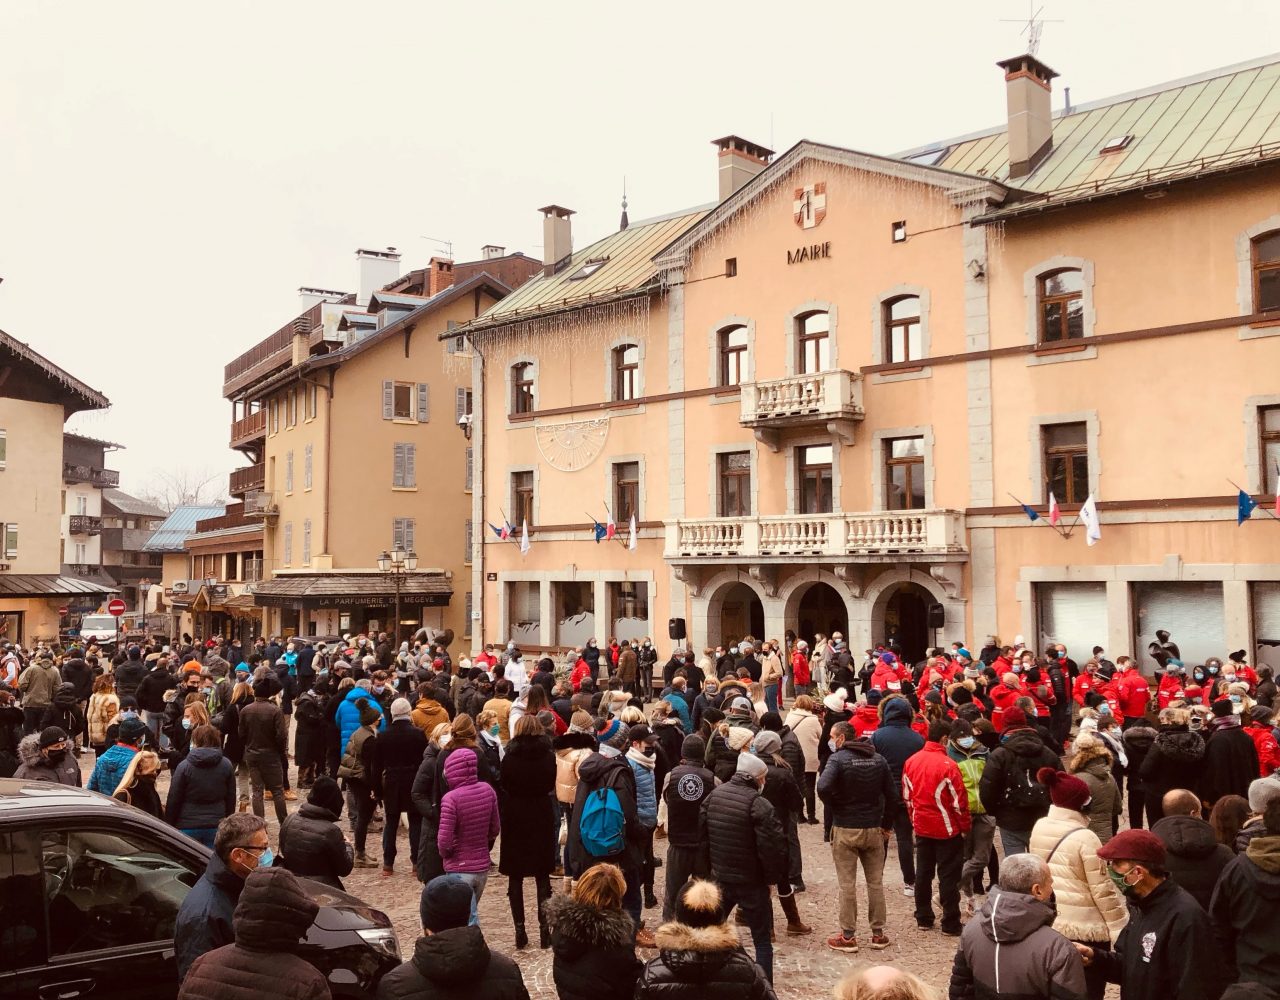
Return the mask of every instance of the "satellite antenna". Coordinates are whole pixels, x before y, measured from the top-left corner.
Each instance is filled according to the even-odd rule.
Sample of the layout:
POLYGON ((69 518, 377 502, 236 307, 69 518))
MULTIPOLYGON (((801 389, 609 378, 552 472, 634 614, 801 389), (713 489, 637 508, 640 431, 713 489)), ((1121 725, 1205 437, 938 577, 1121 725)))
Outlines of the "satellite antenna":
POLYGON ((1037 56, 1044 25, 1048 23, 1064 23, 1062 19, 1047 19, 1043 17, 1044 6, 1036 7, 1036 0, 1028 0, 1028 15, 1026 19, 1000 19, 1002 23, 1020 23, 1025 25, 1020 33, 1027 35, 1027 53, 1033 56, 1037 56))
POLYGON ((453 245, 452 241, 421 235, 420 238, 436 244, 445 248, 447 255, 450 260, 454 260, 453 249, 453 245))

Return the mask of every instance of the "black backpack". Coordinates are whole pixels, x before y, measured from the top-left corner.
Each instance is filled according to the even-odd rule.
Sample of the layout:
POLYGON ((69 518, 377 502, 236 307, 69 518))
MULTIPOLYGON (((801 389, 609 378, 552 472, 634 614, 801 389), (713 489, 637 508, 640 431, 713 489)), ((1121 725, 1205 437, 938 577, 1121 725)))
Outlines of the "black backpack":
POLYGON ((1031 767, 1019 762, 1011 769, 1004 796, 1004 804, 1013 808, 1046 812, 1050 802, 1047 788, 1037 781, 1031 767))

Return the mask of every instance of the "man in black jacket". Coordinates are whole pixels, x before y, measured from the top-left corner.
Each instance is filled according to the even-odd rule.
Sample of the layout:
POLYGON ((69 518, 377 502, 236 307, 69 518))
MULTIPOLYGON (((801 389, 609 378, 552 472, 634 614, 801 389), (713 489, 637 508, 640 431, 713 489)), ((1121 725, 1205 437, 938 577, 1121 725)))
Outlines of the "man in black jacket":
POLYGON ((147 668, 142 659, 141 649, 135 645, 128 648, 126 661, 115 668, 114 672, 116 692, 120 697, 136 695, 137 688, 147 673, 147 668))
POLYGON ((1245 851, 1233 858, 1223 870, 1212 897, 1210 913, 1221 952, 1228 964, 1234 966, 1236 975, 1229 978, 1250 983, 1259 983, 1274 991, 1280 991, 1280 951, 1276 948, 1280 935, 1280 798, 1268 804, 1263 814, 1264 834, 1251 839, 1245 851))
POLYGON ((1025 712, 1016 706, 1005 711, 1002 744, 991 752, 979 783, 980 800, 986 812, 995 817, 1004 854, 1028 853, 1032 828, 1037 820, 1047 815, 1050 803, 1047 794, 1035 777, 1040 767, 1061 768, 1061 758, 1046 745, 1038 732, 1030 727, 1025 712))
POLYGON ((833 726, 831 738, 837 747, 817 781, 817 792, 833 819, 831 842, 833 861, 839 885, 840 932, 827 941, 833 950, 857 952, 856 931, 858 912, 856 889, 857 871, 860 862, 867 884, 871 947, 878 950, 889 944, 884 928, 887 916, 882 880, 886 846, 891 832, 892 818, 901 807, 901 799, 887 762, 867 739, 858 739, 852 725, 844 721, 833 726))
POLYGON ((1231 849, 1217 841, 1213 827, 1202 818, 1201 802, 1195 793, 1187 789, 1174 789, 1164 795, 1162 802, 1163 817, 1150 829, 1164 844, 1166 851, 1166 867, 1172 880, 1193 896, 1207 912, 1214 888, 1223 869, 1234 857, 1231 849))
POLYGON ((1203 763, 1198 790, 1201 798, 1210 809, 1221 797, 1232 794, 1247 798, 1250 783, 1259 776, 1259 765, 1256 745, 1251 737, 1242 729, 1240 716, 1233 714, 1233 703, 1225 698, 1214 702, 1211 707, 1214 714, 1211 733, 1206 737, 1203 763))
POLYGON ((427 745, 427 737, 411 720, 412 707, 406 698, 397 698, 390 705, 391 722, 386 731, 378 737, 377 759, 385 813, 382 867, 384 876, 393 875, 401 813, 408 817, 411 864, 417 866, 422 817, 411 800, 411 791, 427 745))
POLYGON ((1209 919, 1197 902, 1166 875, 1164 845, 1151 831, 1128 829, 1118 834, 1096 852, 1107 864, 1108 874, 1129 900, 1130 919, 1111 949, 1075 944, 1086 966, 1098 963, 1109 982, 1121 984, 1121 1000, 1217 1000, 1222 991, 1221 958, 1215 945, 1209 919))
POLYGON ((772 982, 772 939, 773 915, 769 886, 786 877, 787 849, 785 834, 772 806, 761 794, 768 769, 762 760, 749 753, 740 753, 735 772, 728 782, 715 789, 703 802, 700 813, 699 839, 707 844, 712 875, 721 887, 725 913, 739 906, 752 935, 756 961, 772 982))
POLYGON ((701 841, 699 825, 702 803, 715 787, 715 776, 704 766, 705 742, 700 736, 692 735, 684 738, 681 748, 681 763, 669 773, 663 794, 667 809, 667 824, 668 846, 662 920, 666 922, 673 919, 676 897, 682 886, 691 877, 705 878, 709 873, 709 862, 705 842, 701 841))

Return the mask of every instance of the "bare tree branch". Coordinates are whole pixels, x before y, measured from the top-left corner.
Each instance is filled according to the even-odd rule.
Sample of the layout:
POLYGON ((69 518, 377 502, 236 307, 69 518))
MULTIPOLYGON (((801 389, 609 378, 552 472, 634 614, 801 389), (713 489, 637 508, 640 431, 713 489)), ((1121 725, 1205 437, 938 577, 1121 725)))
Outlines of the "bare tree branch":
POLYGON ((226 502, 226 476, 204 468, 198 469, 187 467, 158 473, 142 493, 143 497, 169 513, 180 506, 195 505, 217 506, 226 502))

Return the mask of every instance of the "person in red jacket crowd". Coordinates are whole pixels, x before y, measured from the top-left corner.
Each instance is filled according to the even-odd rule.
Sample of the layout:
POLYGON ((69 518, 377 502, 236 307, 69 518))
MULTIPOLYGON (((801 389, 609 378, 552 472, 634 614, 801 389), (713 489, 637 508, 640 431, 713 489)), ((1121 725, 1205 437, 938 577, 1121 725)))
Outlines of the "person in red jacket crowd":
POLYGON ((1038 716, 1047 720, 1051 714, 1050 708, 1058 702, 1046 675, 1045 670, 1038 666, 1033 666, 1022 674, 1026 686, 1025 691, 1035 704, 1038 716))
POLYGON ((1130 657, 1122 655, 1116 659, 1117 676, 1114 682, 1116 687, 1120 710, 1118 717, 1126 729, 1138 724, 1144 719, 1151 696, 1149 681, 1142 674, 1137 665, 1130 657))
POLYGON ((933 927, 935 916, 931 903, 933 878, 936 870, 939 883, 939 899, 942 909, 941 930, 944 935, 959 936, 962 931, 959 882, 963 861, 963 839, 971 826, 967 794, 960 770, 947 754, 944 745, 950 731, 949 723, 939 720, 931 726, 924 748, 909 758, 903 768, 902 794, 916 838, 917 867, 914 893, 916 922, 920 928, 927 929, 933 927))
POLYGON ((1237 678, 1249 684, 1249 695, 1255 696, 1259 682, 1259 677, 1257 673, 1247 662, 1247 654, 1245 650, 1239 650, 1229 654, 1228 664, 1224 666, 1224 675, 1227 667, 1234 666, 1237 678))
POLYGON ((1015 700, 1026 693, 1017 675, 1011 671, 1001 675, 1001 682, 990 689, 989 696, 993 705, 991 716, 992 724, 998 733, 1003 732, 1004 726, 1004 715, 1013 705, 1015 700))
POLYGON ((1186 695, 1185 682, 1185 668, 1181 660, 1175 659, 1170 659, 1157 687, 1157 703, 1158 711, 1168 707, 1171 701, 1182 699, 1186 695))
POLYGON ((1089 659, 1084 665, 1081 671, 1074 681, 1072 688, 1072 697, 1078 706, 1084 707, 1086 703, 1085 696, 1097 687, 1099 680, 1096 675, 1099 665, 1097 659, 1089 659))
POLYGON ((1266 778, 1275 772, 1280 764, 1280 747, 1271 729, 1275 720, 1275 713, 1273 709, 1260 705, 1255 705, 1247 712, 1245 732, 1253 739, 1259 760, 1259 777, 1266 778))
POLYGON ((850 721, 854 729, 857 738, 867 737, 878 728, 880 721, 879 707, 881 700, 881 692, 872 688, 866 693, 864 702, 858 704, 850 721))
POLYGON ((883 692, 889 689, 889 682, 896 682, 900 685, 903 678, 902 669, 892 652, 886 650, 880 654, 876 667, 872 674, 870 681, 870 687, 883 692))
POLYGON ((1099 665, 1095 675, 1096 679, 1095 692, 1099 695, 1108 703, 1112 715, 1119 720, 1123 721, 1120 699, 1120 689, 1116 683, 1114 668, 1103 665, 1099 665))
POLYGON ((932 656, 927 659, 925 668, 921 676, 920 686, 921 690, 927 690, 937 681, 941 680, 944 686, 950 684, 962 670, 957 663, 949 661, 944 656, 932 656))
POLYGON ((1013 662, 1015 658, 1015 652, 1013 647, 1007 645, 1002 647, 999 654, 991 664, 992 668, 996 670, 998 676, 1002 677, 1007 673, 1013 672, 1013 662))
POLYGON ((811 675, 808 653, 808 646, 805 640, 798 640, 791 658, 791 665, 793 693, 797 696, 810 693, 811 675))

